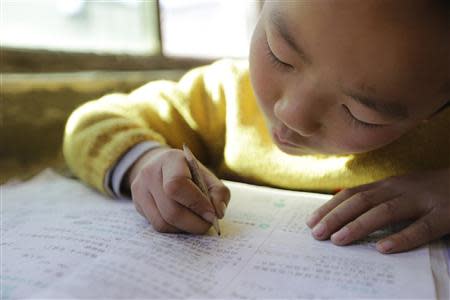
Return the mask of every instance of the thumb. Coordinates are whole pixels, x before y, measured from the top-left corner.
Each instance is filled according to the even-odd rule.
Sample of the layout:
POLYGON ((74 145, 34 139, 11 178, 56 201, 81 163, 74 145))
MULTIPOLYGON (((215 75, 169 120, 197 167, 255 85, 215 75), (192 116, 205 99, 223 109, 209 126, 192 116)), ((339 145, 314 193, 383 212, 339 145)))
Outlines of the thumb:
POLYGON ((223 218, 231 196, 229 188, 225 186, 223 182, 219 179, 210 171, 202 165, 200 167, 202 171, 208 190, 210 198, 214 207, 218 218, 223 218))

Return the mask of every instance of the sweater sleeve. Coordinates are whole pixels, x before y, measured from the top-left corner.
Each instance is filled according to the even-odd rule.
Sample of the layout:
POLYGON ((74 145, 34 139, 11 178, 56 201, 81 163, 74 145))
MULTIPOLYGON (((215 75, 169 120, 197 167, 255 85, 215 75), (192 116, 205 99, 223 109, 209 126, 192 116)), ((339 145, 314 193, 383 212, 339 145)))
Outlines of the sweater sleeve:
POLYGON ((104 187, 104 181, 107 173, 127 151, 137 144, 146 141, 153 141, 179 149, 183 143, 187 143, 197 157, 204 163, 213 163, 223 151, 225 135, 225 97, 226 81, 233 79, 234 61, 222 60, 211 65, 197 68, 187 73, 179 82, 165 81, 155 81, 147 84, 129 94, 111 94, 94 101, 87 102, 72 113, 66 125, 63 146, 63 152, 68 166, 77 177, 104 193, 108 193, 104 187))
POLYGON ((122 156, 117 163, 113 168, 108 170, 105 177, 104 187, 108 194, 116 198, 120 198, 122 199, 129 198, 129 195, 124 194, 121 189, 125 175, 131 166, 146 152, 161 146, 159 143, 147 141, 137 144, 122 156))

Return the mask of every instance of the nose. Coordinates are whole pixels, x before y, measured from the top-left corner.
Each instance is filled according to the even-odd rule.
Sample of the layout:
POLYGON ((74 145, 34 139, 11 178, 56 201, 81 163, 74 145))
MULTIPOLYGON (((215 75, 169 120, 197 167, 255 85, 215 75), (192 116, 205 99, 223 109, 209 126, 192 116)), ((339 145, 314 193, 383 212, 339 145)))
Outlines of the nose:
POLYGON ((274 105, 274 115, 286 126, 301 136, 308 137, 315 135, 321 126, 320 119, 322 109, 321 111, 320 103, 314 103, 314 99, 295 99, 284 97, 276 102, 274 105))

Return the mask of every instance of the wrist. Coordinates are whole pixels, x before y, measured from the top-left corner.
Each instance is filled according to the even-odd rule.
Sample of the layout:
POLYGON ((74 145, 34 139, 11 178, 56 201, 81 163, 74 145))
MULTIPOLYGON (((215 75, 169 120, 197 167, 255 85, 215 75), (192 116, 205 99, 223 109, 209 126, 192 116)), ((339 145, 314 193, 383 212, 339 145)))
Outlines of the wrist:
POLYGON ((123 184, 124 184, 123 188, 126 190, 130 190, 131 185, 134 180, 139 173, 145 166, 148 162, 158 156, 162 153, 167 151, 171 149, 170 148, 163 146, 155 148, 154 148, 146 152, 139 157, 133 164, 126 173, 123 180, 123 184))

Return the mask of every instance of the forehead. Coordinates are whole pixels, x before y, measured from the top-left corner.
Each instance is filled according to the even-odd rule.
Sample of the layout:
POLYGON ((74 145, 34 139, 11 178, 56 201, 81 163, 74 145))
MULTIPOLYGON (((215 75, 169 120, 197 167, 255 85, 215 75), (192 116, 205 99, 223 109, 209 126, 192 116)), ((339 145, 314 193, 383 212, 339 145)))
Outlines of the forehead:
POLYGON ((442 34, 433 34, 433 30, 441 25, 425 20, 430 16, 422 16, 422 1, 417 1, 417 5, 402 7, 405 1, 375 1, 332 0, 328 1, 274 1, 267 4, 268 16, 278 15, 284 22, 293 38, 301 43, 316 65, 320 65, 322 69, 326 69, 345 85, 350 85, 374 93, 378 93, 385 98, 409 99, 428 97, 439 90, 448 75, 448 42, 442 42, 442 34))

